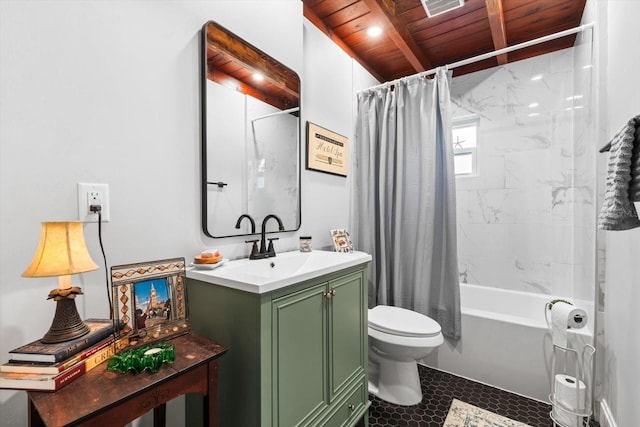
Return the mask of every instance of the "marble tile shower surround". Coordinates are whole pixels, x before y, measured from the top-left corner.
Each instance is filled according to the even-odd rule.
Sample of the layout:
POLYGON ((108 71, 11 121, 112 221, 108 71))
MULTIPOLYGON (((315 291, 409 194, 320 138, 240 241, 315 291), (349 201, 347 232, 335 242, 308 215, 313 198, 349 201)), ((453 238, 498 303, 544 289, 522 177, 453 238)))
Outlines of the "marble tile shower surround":
MULTIPOLYGON (((296 212, 283 210, 279 204, 286 206, 295 206, 298 199, 298 183, 297 170, 286 165, 294 165, 299 152, 293 147, 282 147, 282 141, 296 141, 299 123, 297 117, 289 114, 280 114, 254 121, 253 130, 248 119, 247 128, 246 150, 247 166, 247 204, 252 207, 255 220, 259 221, 267 215, 276 212, 284 223, 291 229, 296 222, 296 212)), ((267 105, 250 97, 246 97, 248 118, 272 114, 278 111, 267 105)))
POLYGON ((462 282, 523 291, 572 297, 578 295, 593 300, 593 280, 589 281, 593 260, 589 252, 594 238, 594 172, 591 159, 594 142, 589 139, 590 96, 584 88, 589 86, 590 78, 579 74, 589 72, 574 64, 574 48, 454 78, 451 95, 454 118, 475 115, 479 117, 478 172, 476 176, 456 178, 459 270, 462 282), (577 290, 587 282, 590 292, 577 290), (535 75, 541 75, 543 79, 531 80, 535 75))
POLYGON ((292 228, 297 221, 296 212, 280 210, 278 205, 295 206, 299 198, 299 191, 297 171, 291 167, 281 166, 295 164, 299 152, 293 147, 282 148, 281 140, 294 141, 298 138, 299 120, 292 115, 284 114, 256 120, 252 129, 250 119, 261 117, 279 111, 269 105, 237 92, 231 91, 219 84, 207 81, 208 117, 210 128, 216 130, 207 134, 212 148, 208 152, 207 162, 210 173, 209 178, 217 180, 223 177, 233 191, 212 191, 209 196, 210 225, 215 229, 234 233, 233 226, 240 212, 249 212, 259 224, 266 215, 276 212, 287 227, 292 228), (227 111, 245 112, 236 114, 223 114, 227 111), (225 123, 215 122, 222 117, 225 123), (229 124, 229 120, 235 120, 234 124, 229 124))

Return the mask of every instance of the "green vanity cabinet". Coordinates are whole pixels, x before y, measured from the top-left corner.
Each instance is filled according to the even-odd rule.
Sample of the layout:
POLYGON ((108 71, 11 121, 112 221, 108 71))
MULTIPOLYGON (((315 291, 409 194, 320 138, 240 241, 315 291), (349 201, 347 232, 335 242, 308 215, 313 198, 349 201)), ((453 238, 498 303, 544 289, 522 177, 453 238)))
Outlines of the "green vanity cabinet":
MULTIPOLYGON (((200 280, 189 279, 187 286, 190 322, 193 330, 229 347, 229 352, 220 362, 220 423, 221 427, 252 426, 339 426, 368 425, 366 414, 369 406, 367 388, 367 285, 365 264, 345 269, 262 294, 233 289, 200 280)), ((187 425, 197 425, 199 411, 197 398, 187 397, 187 425)))

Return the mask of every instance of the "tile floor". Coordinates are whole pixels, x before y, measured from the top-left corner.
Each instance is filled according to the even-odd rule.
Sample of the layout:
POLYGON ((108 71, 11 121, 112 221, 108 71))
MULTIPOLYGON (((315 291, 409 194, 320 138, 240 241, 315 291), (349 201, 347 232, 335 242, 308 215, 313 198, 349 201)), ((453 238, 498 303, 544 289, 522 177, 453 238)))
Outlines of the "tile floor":
MULTIPOLYGON (((533 427, 552 427, 553 424, 549 417, 551 405, 520 396, 489 386, 426 367, 419 365, 419 369, 423 394, 423 401, 416 406, 408 407, 394 405, 370 395, 371 406, 369 412, 369 427, 401 426, 430 427, 441 427, 444 423, 453 398, 527 424, 533 427)), ((591 423, 592 427, 597 427, 597 423, 591 423)))

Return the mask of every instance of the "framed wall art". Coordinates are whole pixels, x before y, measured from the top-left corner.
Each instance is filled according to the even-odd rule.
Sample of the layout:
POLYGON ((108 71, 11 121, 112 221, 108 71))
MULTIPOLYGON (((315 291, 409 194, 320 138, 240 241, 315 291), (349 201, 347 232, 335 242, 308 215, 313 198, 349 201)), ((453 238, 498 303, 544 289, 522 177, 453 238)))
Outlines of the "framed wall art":
POLYGON ((187 312, 185 258, 168 259, 115 266, 111 267, 111 293, 113 304, 114 318, 118 319, 123 323, 122 333, 136 338, 140 344, 148 343, 179 335, 189 331, 187 312))
POLYGON ((307 155, 306 168, 309 170, 314 170, 346 177, 348 170, 348 138, 321 127, 311 122, 307 122, 307 155))

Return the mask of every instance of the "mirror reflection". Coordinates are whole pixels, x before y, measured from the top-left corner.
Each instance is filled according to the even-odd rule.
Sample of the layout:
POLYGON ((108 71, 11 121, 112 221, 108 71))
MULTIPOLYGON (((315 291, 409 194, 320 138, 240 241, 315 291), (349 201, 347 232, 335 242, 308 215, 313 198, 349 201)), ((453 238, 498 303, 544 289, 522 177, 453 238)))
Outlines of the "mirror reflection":
POLYGON ((298 230, 300 223, 300 169, 299 165, 300 113, 300 80, 296 73, 271 57, 214 22, 208 21, 202 29, 202 164, 202 229, 208 237, 227 237, 254 233, 250 221, 238 221, 242 215, 249 215, 259 224, 266 215, 275 214, 281 219, 286 231, 298 230))

